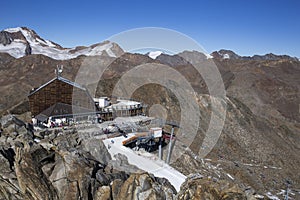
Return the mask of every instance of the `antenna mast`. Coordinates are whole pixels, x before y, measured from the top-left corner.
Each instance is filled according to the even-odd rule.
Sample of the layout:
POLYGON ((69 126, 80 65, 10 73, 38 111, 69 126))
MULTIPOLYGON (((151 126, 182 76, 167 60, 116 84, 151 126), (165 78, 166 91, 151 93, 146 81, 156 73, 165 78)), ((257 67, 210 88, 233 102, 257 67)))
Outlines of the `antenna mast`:
POLYGON ((63 71, 63 65, 61 65, 59 66, 58 64, 55 70, 55 73, 57 77, 58 78, 63 71))

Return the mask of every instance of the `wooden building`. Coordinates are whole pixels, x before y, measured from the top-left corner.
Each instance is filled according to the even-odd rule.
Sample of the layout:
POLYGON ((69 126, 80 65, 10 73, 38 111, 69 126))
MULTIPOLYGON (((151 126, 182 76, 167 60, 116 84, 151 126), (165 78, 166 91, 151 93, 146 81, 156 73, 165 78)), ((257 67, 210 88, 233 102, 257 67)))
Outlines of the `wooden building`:
POLYGON ((49 115, 53 116, 68 115, 78 114, 82 113, 95 112, 95 104, 92 98, 87 89, 83 87, 76 83, 57 75, 56 78, 53 79, 39 87, 31 91, 29 95, 28 95, 31 113, 35 117, 40 114, 42 114, 46 117, 50 117, 49 115))

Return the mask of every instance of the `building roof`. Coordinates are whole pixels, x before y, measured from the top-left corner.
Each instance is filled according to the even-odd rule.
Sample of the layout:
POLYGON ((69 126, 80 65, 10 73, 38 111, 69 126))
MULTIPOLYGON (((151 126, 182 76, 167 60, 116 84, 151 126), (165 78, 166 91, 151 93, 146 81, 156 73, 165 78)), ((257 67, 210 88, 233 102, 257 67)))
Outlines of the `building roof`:
POLYGON ((28 96, 29 96, 37 92, 38 91, 51 83, 56 80, 59 80, 79 89, 87 91, 85 90, 88 90, 79 84, 71 81, 67 79, 60 76, 58 76, 53 79, 49 81, 37 88, 31 92, 30 93, 28 96))
POLYGON ((140 102, 128 100, 118 99, 116 104, 113 104, 105 108, 110 109, 123 110, 130 109, 132 107, 138 107, 142 104, 140 102))

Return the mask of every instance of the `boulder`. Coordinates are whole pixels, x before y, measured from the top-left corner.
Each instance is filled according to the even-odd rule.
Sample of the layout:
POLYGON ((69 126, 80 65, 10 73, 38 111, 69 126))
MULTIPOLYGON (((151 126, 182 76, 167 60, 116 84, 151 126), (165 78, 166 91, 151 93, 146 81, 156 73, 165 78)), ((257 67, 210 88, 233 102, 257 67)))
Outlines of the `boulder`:
POLYGON ((228 182, 224 180, 220 180, 216 181, 209 178, 201 178, 198 176, 194 176, 196 177, 190 177, 183 183, 177 196, 177 200, 187 200, 191 199, 206 200, 245 200, 249 199, 246 195, 243 190, 241 190, 238 186, 228 182))
POLYGON ((108 186, 101 186, 103 187, 99 187, 95 195, 95 198, 93 199, 100 200, 111 200, 111 188, 108 186))
MULTIPOLYGON (((129 178, 119 187, 119 190, 116 190, 116 187, 114 187, 114 192, 113 196, 116 197, 113 199, 132 200, 136 200, 140 199, 147 200, 154 200, 163 199, 161 200, 169 199, 173 199, 173 196, 170 195, 170 191, 172 191, 172 194, 176 194, 176 189, 175 191, 174 187, 170 187, 170 185, 162 185, 157 182, 155 177, 147 173, 144 173, 140 174, 131 174, 129 178)), ((114 182, 115 184, 119 182, 114 182)))
POLYGON ((100 184, 101 185, 109 185, 112 181, 116 180, 116 179, 125 181, 128 177, 128 176, 125 172, 111 173, 107 173, 98 171, 96 174, 96 179, 100 184))
POLYGON ((102 164, 107 165, 108 163, 111 159, 111 157, 109 153, 102 140, 101 139, 97 139, 91 138, 93 139, 89 139, 82 141, 82 146, 83 150, 84 150, 90 153, 96 160, 102 164))
POLYGON ((115 160, 110 160, 105 170, 108 171, 113 172, 123 171, 130 174, 131 173, 143 173, 144 171, 135 166, 128 163, 128 160, 126 156, 122 154, 119 153, 114 156, 115 158, 115 160))

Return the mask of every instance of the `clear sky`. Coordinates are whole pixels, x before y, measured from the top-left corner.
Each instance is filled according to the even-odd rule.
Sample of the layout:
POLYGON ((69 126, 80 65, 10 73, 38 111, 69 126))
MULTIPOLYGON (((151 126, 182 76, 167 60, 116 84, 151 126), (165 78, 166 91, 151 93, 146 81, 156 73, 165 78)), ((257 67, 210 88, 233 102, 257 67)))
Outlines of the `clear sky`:
POLYGON ((193 38, 209 52, 221 49, 230 49, 241 55, 265 54, 271 52, 277 54, 285 54, 300 57, 300 0, 206 0, 184 1, 174 0, 170 1, 156 0, 136 0, 104 1, 96 0, 92 1, 76 0, 69 1, 59 0, 41 0, 37 1, 31 0, 5 0, 1 2, 0 21, 0 29, 19 26, 25 26, 34 30, 42 37, 53 41, 65 47, 72 47, 82 45, 89 45, 100 42, 113 35, 129 29, 145 27, 160 27, 172 29, 183 33, 193 38))

